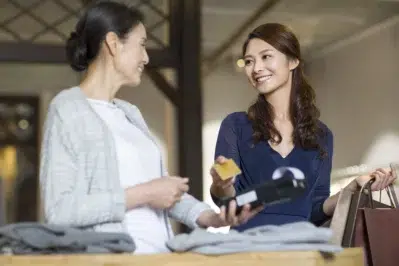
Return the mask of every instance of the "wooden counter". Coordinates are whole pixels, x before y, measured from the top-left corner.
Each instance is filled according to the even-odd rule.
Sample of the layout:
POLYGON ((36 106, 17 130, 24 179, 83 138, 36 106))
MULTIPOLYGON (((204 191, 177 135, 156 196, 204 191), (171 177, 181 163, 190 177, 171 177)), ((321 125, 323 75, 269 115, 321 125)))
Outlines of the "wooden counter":
POLYGON ((325 259, 319 252, 275 252, 253 253, 243 253, 230 255, 212 256, 207 256, 189 253, 181 254, 147 255, 59 255, 37 256, 12 256, 8 255, 0 256, 0 265, 3 266, 46 266, 50 265, 65 266, 127 266, 133 265, 154 266, 162 265, 175 266, 195 266, 199 265, 220 266, 234 266, 238 265, 261 266, 269 265, 284 266, 322 266, 326 265, 331 266, 364 266, 363 249, 354 248, 344 250, 332 259, 325 259))

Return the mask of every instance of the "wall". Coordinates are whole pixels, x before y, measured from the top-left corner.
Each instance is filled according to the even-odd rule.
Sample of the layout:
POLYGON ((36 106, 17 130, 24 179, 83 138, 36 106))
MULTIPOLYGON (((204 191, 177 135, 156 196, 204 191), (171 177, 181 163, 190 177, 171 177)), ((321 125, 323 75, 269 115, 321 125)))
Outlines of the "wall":
MULTIPOLYGON (((378 167, 387 167, 390 162, 399 162, 399 137, 398 102, 399 98, 398 79, 399 17, 394 17, 345 40, 336 43, 313 55, 307 66, 308 73, 317 93, 322 119, 334 133, 334 150, 333 167, 336 171, 343 168, 352 173, 353 177, 346 177, 333 173, 333 182, 331 190, 333 194, 337 192, 356 176, 357 169, 350 166, 360 166, 372 170, 378 167)), ((382 198, 383 203, 390 204, 387 196, 384 192, 382 198)), ((374 197, 379 199, 379 192, 374 192, 374 197)), ((399 192, 397 185, 395 193, 399 192)))
POLYGON ((0 93, 14 95, 22 94, 31 95, 41 95, 41 108, 44 113, 46 109, 49 101, 60 89, 71 86, 77 82, 78 76, 63 65, 29 64, 31 65, 21 64, 14 64, 0 63, 0 93))
POLYGON ((399 98, 398 79, 398 47, 399 19, 395 17, 346 40, 325 48, 321 53, 315 54, 308 64, 308 74, 317 92, 318 100, 322 115, 322 119, 333 131, 335 139, 334 169, 358 164, 385 165, 391 161, 399 161, 399 136, 398 103, 399 98))

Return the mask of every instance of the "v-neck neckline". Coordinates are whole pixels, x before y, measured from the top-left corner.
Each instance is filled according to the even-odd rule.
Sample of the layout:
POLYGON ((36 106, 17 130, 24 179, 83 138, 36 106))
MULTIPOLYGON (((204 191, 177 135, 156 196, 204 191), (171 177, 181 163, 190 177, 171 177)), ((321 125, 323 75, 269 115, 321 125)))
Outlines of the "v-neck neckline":
POLYGON ((267 144, 271 151, 277 155, 282 159, 286 159, 290 157, 294 152, 296 149, 297 145, 294 145, 292 149, 290 151, 286 156, 284 156, 270 145, 270 144, 267 140, 267 144))
POLYGON ((267 142, 267 144, 266 144, 269 150, 270 155, 278 167, 290 165, 291 159, 294 155, 295 154, 297 149, 297 145, 294 145, 293 149, 284 157, 277 151, 267 142))

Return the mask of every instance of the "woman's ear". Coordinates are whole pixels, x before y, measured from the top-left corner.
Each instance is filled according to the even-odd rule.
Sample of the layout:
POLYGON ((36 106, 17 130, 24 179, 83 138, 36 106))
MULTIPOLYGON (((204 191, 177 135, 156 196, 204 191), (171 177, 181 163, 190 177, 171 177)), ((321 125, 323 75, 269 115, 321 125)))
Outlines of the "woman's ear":
POLYGON ((295 58, 296 59, 290 59, 289 62, 289 67, 290 71, 291 71, 297 68, 300 62, 299 60, 295 58))
POLYGON ((119 37, 113 32, 108 32, 105 37, 105 41, 104 43, 111 56, 115 56, 118 52, 119 47, 120 43, 119 37))

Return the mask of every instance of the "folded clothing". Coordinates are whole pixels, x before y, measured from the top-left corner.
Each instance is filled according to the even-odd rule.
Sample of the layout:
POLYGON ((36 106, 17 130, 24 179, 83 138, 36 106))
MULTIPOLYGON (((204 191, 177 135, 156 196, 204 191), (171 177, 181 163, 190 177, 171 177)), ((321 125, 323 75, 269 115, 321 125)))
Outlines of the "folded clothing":
POLYGON ((175 252, 194 252, 204 254, 213 255, 244 252, 267 251, 318 251, 330 253, 334 253, 342 251, 342 247, 328 243, 333 233, 331 229, 327 228, 319 228, 308 222, 297 222, 278 226, 267 225, 254 228, 239 232, 235 230, 230 230, 227 234, 221 233, 212 233, 200 228, 194 229, 190 234, 180 234, 169 240, 167 243, 168 248, 175 252))
POLYGON ((136 247, 133 240, 129 235, 121 233, 95 232, 76 228, 37 223, 17 223, 15 224, 10 224, 0 227, 0 253, 25 254, 78 253, 117 253, 134 252, 136 247))

